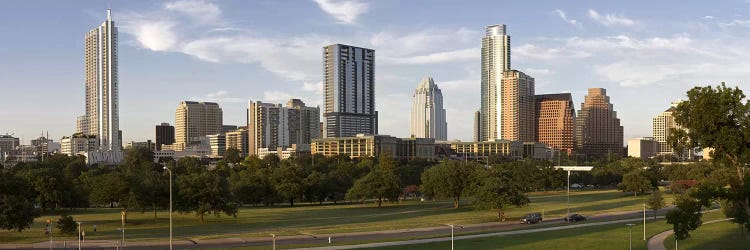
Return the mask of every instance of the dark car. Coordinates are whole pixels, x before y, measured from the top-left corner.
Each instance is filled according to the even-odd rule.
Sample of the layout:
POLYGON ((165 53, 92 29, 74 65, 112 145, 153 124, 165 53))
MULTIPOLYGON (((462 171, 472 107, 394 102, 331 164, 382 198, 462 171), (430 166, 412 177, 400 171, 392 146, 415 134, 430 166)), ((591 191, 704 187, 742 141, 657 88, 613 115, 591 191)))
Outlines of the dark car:
POLYGON ((572 222, 585 221, 586 219, 587 218, 579 214, 572 214, 568 216, 563 219, 568 222, 572 222))
POLYGON ((528 214, 527 214, 519 221, 523 224, 530 224, 541 223, 542 221, 542 215, 539 213, 530 213, 528 214))

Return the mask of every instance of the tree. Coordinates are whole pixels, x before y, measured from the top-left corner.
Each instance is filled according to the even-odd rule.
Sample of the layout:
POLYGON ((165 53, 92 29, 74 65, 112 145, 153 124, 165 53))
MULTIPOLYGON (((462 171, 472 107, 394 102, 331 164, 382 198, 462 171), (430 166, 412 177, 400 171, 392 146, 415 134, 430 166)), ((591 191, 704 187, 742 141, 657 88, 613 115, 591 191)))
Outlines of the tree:
POLYGON ((32 225, 34 218, 39 217, 39 212, 34 207, 29 185, 25 180, 0 169, 0 197, 0 229, 9 230, 14 230, 20 232, 32 225))
POLYGON ((445 161, 435 166, 429 168, 422 173, 422 187, 421 189, 424 194, 438 198, 453 198, 454 208, 459 208, 460 198, 471 184, 473 173, 478 167, 476 163, 473 162, 469 164, 456 161, 445 161))
POLYGON ((381 154, 375 167, 375 168, 366 175, 355 182, 351 189, 347 192, 346 197, 350 199, 377 198, 378 202, 378 207, 381 207, 383 199, 387 199, 393 201, 397 200, 401 192, 400 181, 397 172, 397 165, 393 158, 385 154, 381 154))
POLYGON ((77 224, 73 217, 69 215, 61 215, 57 222, 57 226, 56 226, 60 231, 62 233, 67 235, 71 235, 77 232, 77 224))
POLYGON ((658 210, 662 208, 666 205, 664 197, 663 197, 661 192, 657 189, 646 199, 646 201, 645 202, 649 209, 653 210, 654 214, 654 219, 656 219, 657 213, 658 210))
POLYGON ((273 172, 274 185, 277 193, 282 197, 289 201, 290 206, 294 206, 294 200, 302 195, 304 181, 306 174, 300 165, 292 163, 289 161, 282 161, 280 167, 275 169, 273 172))
POLYGON ((238 149, 234 148, 228 148, 225 153, 224 160, 229 163, 236 164, 238 164, 243 160, 241 156, 241 152, 238 149))
POLYGON ((226 178, 222 178, 216 171, 209 171, 204 169, 203 171, 198 171, 188 174, 179 176, 177 179, 178 194, 177 211, 184 213, 188 213, 192 212, 199 216, 202 223, 205 223, 204 215, 213 214, 218 217, 223 213, 230 216, 236 216, 238 209, 238 204, 234 202, 234 198, 229 190, 229 186, 226 178))
POLYGON ((498 216, 502 221, 504 217, 503 209, 509 206, 515 206, 519 207, 529 204, 529 199, 523 192, 523 183, 516 182, 512 176, 512 172, 506 169, 498 167, 492 167, 488 169, 481 168, 473 173, 476 181, 472 187, 471 192, 474 198, 473 202, 477 209, 498 209, 498 216))
POLYGON ((653 190, 654 187, 649 177, 647 172, 641 169, 637 169, 624 175, 622 182, 618 184, 618 188, 626 192, 633 192, 636 197, 638 192, 644 193, 649 190, 653 190))
MULTIPOLYGON (((681 128, 670 130, 672 135, 668 139, 677 152, 682 152, 687 148, 699 147, 707 150, 711 149, 713 161, 734 168, 735 175, 728 181, 731 196, 727 198, 741 207, 745 214, 744 218, 750 218, 750 189, 746 180, 750 176, 746 173, 750 159, 750 102, 739 88, 728 88, 724 82, 717 86, 695 87, 687 92, 688 100, 680 103, 673 114, 675 121, 681 128)), ((750 228, 750 224, 746 221, 745 226, 750 228)))
POLYGON ((702 216, 700 203, 688 195, 678 195, 676 202, 676 207, 668 212, 666 215, 667 223, 673 225, 676 240, 682 240, 690 237, 689 232, 695 230, 702 224, 701 217, 702 216))

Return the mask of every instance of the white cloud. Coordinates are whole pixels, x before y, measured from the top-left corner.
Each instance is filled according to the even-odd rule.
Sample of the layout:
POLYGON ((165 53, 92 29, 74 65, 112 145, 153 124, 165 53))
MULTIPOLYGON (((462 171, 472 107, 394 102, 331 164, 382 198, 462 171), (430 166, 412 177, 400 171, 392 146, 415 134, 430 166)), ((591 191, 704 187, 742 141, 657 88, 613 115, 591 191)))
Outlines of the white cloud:
POLYGON ((549 75, 553 73, 550 69, 542 68, 526 68, 524 72, 533 77, 544 76, 545 76, 549 75))
POLYGON ((241 98, 233 97, 228 96, 228 91, 224 90, 220 90, 214 93, 210 93, 203 97, 191 97, 191 100, 205 101, 221 103, 242 103, 247 101, 241 98))
POLYGON ((591 19, 603 25, 608 26, 633 26, 637 22, 622 15, 612 14, 605 14, 603 15, 592 9, 588 9, 588 14, 591 19))
POLYGON ((290 94, 285 92, 279 91, 265 91, 263 95, 263 99, 261 99, 265 102, 276 103, 285 103, 290 99, 295 98, 290 94))
POLYGON ((169 2, 164 5, 165 9, 181 13, 188 15, 193 18, 208 22, 217 20, 221 17, 221 12, 220 8, 211 2, 198 0, 178 0, 180 1, 169 2))
POLYGON ((750 25, 750 20, 733 20, 733 21, 726 23, 719 23, 719 26, 725 28, 736 26, 743 27, 749 27, 750 25))
POLYGON ((303 85, 302 90, 312 92, 319 95, 323 93, 324 87, 323 82, 317 82, 313 83, 309 82, 304 82, 303 85))
POLYGON ((452 51, 438 52, 422 55, 413 56, 409 57, 393 58, 389 58, 387 57, 382 60, 389 62, 400 64, 424 64, 437 63, 469 61, 479 60, 480 56, 480 48, 469 48, 467 49, 461 49, 452 51))
POLYGON ((314 0, 323 11, 330 15, 341 23, 348 24, 354 24, 358 16, 367 12, 369 5, 356 0, 314 0))
POLYGON ((552 12, 554 12, 564 21, 572 25, 577 27, 581 27, 582 24, 576 20, 574 19, 568 19, 566 13, 563 11, 559 9, 557 9, 552 12))
POLYGON ((714 19, 714 16, 708 15, 707 15, 702 18, 706 19, 714 19))
POLYGON ((163 20, 149 21, 143 20, 145 21, 138 21, 132 25, 127 25, 123 26, 123 30, 127 33, 131 33, 142 47, 155 51, 167 51, 175 48, 179 40, 177 34, 173 31, 174 23, 169 21, 163 20))

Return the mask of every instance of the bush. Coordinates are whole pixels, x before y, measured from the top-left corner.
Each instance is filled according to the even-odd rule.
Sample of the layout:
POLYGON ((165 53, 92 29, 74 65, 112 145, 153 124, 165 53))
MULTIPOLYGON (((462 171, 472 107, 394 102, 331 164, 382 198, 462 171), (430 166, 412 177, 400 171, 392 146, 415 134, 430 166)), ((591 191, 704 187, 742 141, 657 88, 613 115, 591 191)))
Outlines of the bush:
POLYGON ((57 222, 57 227, 60 231, 62 233, 68 235, 72 235, 76 233, 77 231, 77 224, 73 217, 68 215, 62 215, 57 222))

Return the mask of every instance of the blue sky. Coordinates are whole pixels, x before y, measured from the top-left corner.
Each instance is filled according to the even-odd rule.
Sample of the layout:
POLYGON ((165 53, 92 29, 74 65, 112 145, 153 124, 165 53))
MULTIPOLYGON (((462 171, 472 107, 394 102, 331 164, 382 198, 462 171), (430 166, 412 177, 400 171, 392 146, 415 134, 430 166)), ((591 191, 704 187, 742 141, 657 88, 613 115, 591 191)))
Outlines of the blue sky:
POLYGON ((311 106, 322 105, 321 83, 322 79, 321 47, 334 42, 376 49, 376 104, 380 114, 380 133, 408 137, 409 109, 414 88, 425 75, 431 75, 442 90, 447 111, 449 139, 471 140, 473 113, 479 108, 480 62, 479 48, 485 25, 506 23, 512 40, 511 66, 536 78, 536 94, 571 92, 578 110, 588 87, 605 87, 624 127, 626 139, 651 135, 651 119, 693 86, 726 82, 748 90, 750 42, 750 3, 742 1, 723 1, 719 4, 707 1, 405 1, 386 0, 370 1, 307 0, 285 1, 214 1, 188 0, 166 1, 30 1, 0 1, 0 133, 13 133, 27 142, 45 129, 54 140, 74 132, 76 116, 84 113, 83 40, 85 32, 101 24, 109 6, 120 29, 119 63, 120 81, 120 124, 125 141, 154 139, 154 125, 163 122, 174 123, 174 110, 181 100, 216 101, 223 107, 225 124, 243 125, 248 99, 284 103, 291 97, 300 98, 311 106))

